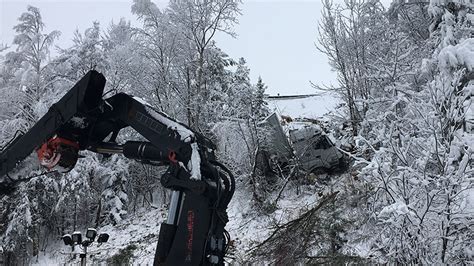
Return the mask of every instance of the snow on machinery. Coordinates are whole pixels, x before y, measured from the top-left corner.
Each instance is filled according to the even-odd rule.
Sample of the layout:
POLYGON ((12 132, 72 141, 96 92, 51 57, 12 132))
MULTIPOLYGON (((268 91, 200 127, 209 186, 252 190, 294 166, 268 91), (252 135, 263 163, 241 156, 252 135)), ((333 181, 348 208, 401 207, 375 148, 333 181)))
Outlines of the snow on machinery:
POLYGON ((95 71, 90 71, 69 91, 56 103, 52 105, 48 111, 28 132, 20 134, 0 151, 0 194, 10 193, 15 184, 29 178, 8 175, 13 170, 19 170, 20 163, 36 149, 40 163, 50 171, 66 172, 74 168, 81 150, 88 150, 102 154, 122 154, 127 158, 139 160, 145 163, 163 163, 169 166, 161 178, 161 183, 164 187, 173 191, 167 219, 161 226, 155 256, 155 265, 223 265, 229 239, 229 235, 225 230, 225 226, 228 221, 227 208, 235 189, 235 181, 229 170, 215 159, 214 146, 208 139, 153 108, 139 99, 123 93, 118 94, 106 99, 102 98, 106 80, 103 75, 95 71), (128 141, 124 143, 117 143, 116 139, 121 129, 131 127, 148 141, 128 141))

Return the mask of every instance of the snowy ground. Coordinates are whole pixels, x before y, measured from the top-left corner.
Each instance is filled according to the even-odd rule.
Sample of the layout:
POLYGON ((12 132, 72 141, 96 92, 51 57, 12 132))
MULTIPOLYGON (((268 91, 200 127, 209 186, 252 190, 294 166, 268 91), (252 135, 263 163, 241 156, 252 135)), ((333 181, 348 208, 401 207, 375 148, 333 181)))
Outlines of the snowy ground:
POLYGON ((313 119, 322 117, 322 116, 335 108, 338 103, 338 100, 328 95, 322 96, 313 96, 302 98, 291 98, 287 99, 283 98, 279 99, 267 99, 268 104, 271 111, 281 115, 289 116, 293 118, 311 118, 313 119))
MULTIPOLYGON (((230 220, 226 227, 231 235, 233 242, 233 247, 228 255, 232 259, 228 260, 231 264, 241 264, 248 260, 249 253, 253 247, 265 240, 274 231, 276 224, 281 224, 296 218, 304 212, 315 206, 320 198, 318 192, 325 194, 329 193, 326 189, 316 185, 300 185, 298 194, 297 187, 290 183, 286 188, 279 199, 274 212, 267 215, 260 213, 256 211, 252 201, 252 197, 248 187, 245 190, 243 182, 237 188, 236 194, 234 196, 229 207, 229 216, 230 220)), ((277 191, 271 197, 276 198, 277 191)))
MULTIPOLYGON (((301 194, 296 195, 296 188, 289 186, 279 201, 277 210, 270 215, 263 215, 256 212, 253 207, 252 196, 243 183, 238 183, 236 193, 229 207, 229 222, 226 227, 231 235, 233 244, 227 262, 232 263, 239 263, 245 261, 251 248, 268 237, 272 228, 276 222, 280 223, 296 217, 301 211, 314 205, 319 200, 314 187, 300 187, 301 194)), ((97 229, 99 234, 105 232, 110 235, 109 242, 100 246, 94 245, 88 248, 88 256, 87 261, 88 265, 105 265, 108 259, 130 246, 134 247, 130 262, 134 265, 152 265, 161 222, 166 219, 166 209, 149 207, 140 210, 116 226, 110 225, 97 229)), ((50 246, 45 253, 41 253, 38 259, 34 261, 33 265, 77 265, 81 262, 78 254, 74 257, 73 253, 77 254, 81 251, 77 247, 75 252, 71 252, 71 248, 65 246, 60 239, 50 246)))
MULTIPOLYGON (((92 265, 105 264, 106 260, 129 246, 135 247, 131 261, 134 265, 152 265, 161 222, 165 221, 166 210, 163 208, 151 208, 142 209, 131 215, 119 225, 115 226, 110 225, 97 229, 98 233, 108 233, 110 237, 108 242, 98 247, 96 243, 92 246, 88 248, 88 253, 87 264, 92 265)), ((68 265, 80 263, 80 259, 76 254, 76 259, 72 253, 71 248, 64 245, 60 239, 58 243, 51 246, 46 253, 41 253, 37 262, 32 265, 68 265)), ((77 247, 74 253, 78 253, 80 251, 77 247)))

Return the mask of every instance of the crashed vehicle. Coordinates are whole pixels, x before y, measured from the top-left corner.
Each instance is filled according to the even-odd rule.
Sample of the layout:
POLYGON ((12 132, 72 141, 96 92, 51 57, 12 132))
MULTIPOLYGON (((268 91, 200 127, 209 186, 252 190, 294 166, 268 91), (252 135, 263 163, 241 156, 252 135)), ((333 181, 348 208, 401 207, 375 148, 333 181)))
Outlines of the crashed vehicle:
POLYGON ((307 172, 318 173, 341 169, 344 166, 343 155, 319 126, 309 122, 289 122, 283 127, 277 114, 273 113, 258 125, 267 133, 261 149, 261 154, 257 164, 265 163, 263 157, 269 160, 274 165, 278 165, 281 169, 290 164, 292 160, 296 160, 301 168, 307 172))
POLYGON ((289 124, 289 135, 296 157, 304 170, 311 172, 317 172, 334 170, 342 166, 343 162, 343 155, 337 148, 327 135, 323 131, 319 126, 310 123, 298 122, 294 122, 289 124))

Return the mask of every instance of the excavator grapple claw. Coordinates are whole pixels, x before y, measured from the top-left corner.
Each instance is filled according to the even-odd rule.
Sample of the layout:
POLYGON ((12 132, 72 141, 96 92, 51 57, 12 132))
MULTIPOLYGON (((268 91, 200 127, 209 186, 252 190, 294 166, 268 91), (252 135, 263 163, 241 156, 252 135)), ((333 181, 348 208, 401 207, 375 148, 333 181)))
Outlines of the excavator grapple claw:
POLYGON ((79 148, 79 144, 73 141, 56 136, 46 142, 42 144, 40 148, 36 151, 41 165, 45 167, 50 171, 57 171, 61 173, 65 173, 71 171, 77 163, 78 157, 79 148))

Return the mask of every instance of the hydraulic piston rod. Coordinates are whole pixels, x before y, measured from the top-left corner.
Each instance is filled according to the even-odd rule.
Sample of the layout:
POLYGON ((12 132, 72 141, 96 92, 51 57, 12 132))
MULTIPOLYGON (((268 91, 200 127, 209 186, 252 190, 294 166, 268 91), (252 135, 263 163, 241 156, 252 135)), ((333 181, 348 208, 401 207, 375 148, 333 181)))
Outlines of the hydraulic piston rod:
POLYGON ((129 141, 122 145, 114 143, 103 143, 97 146, 92 147, 89 149, 97 153, 106 154, 122 154, 126 157, 132 159, 144 160, 159 161, 168 161, 170 156, 171 151, 167 151, 161 150, 153 145, 149 142, 129 141))

